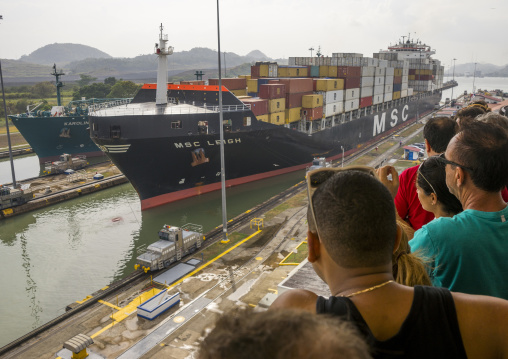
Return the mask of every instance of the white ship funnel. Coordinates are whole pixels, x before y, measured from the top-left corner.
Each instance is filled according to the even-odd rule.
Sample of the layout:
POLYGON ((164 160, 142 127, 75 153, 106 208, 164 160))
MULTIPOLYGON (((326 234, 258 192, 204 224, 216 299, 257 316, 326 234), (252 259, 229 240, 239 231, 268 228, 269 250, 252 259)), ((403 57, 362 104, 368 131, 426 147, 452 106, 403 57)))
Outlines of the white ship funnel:
POLYGON ((167 105, 167 85, 168 81, 167 68, 167 56, 173 54, 173 47, 167 47, 168 35, 162 33, 163 28, 162 23, 160 27, 160 32, 159 43, 155 45, 155 52, 158 56, 157 86, 156 95, 156 105, 167 105))

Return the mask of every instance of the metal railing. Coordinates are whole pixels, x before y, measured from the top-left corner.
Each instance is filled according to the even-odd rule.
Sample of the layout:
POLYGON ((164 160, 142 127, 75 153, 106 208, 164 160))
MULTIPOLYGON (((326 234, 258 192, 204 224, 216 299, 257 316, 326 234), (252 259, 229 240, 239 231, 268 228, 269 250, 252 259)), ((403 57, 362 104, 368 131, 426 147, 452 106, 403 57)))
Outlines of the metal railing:
MULTIPOLYGON (((173 98, 168 98, 168 105, 159 108, 156 106, 122 107, 115 108, 116 105, 104 106, 104 104, 94 105, 94 108, 90 107, 88 112, 93 116, 99 117, 110 116, 132 116, 164 114, 170 114, 174 115, 183 114, 208 113, 219 113, 219 105, 206 105, 208 104, 197 105, 181 102, 180 102, 173 98)), ((250 104, 241 104, 237 105, 222 105, 223 112, 239 112, 251 110, 250 104)))
POLYGON ((88 109, 89 113, 91 112, 95 112, 95 111, 107 108, 109 108, 126 104, 128 104, 133 100, 131 99, 119 99, 115 100, 106 102, 89 105, 88 109))

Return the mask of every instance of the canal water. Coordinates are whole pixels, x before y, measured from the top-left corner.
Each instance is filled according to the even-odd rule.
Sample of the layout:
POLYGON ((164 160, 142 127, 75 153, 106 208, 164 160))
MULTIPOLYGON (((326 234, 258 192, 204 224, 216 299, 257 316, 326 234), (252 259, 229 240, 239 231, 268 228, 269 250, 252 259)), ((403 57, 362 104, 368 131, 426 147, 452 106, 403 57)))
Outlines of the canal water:
MULTIPOLYGON (((9 219, 0 221, 0 286, 3 294, 0 298, 0 347, 65 312, 66 305, 81 299, 116 280, 132 272, 138 250, 157 240, 157 232, 164 224, 179 225, 194 223, 203 225, 205 232, 222 223, 221 192, 217 191, 141 212, 139 198, 130 184, 125 184, 113 188, 9 219)), ((304 170, 285 175, 227 189, 227 212, 230 219, 303 180, 304 170)))

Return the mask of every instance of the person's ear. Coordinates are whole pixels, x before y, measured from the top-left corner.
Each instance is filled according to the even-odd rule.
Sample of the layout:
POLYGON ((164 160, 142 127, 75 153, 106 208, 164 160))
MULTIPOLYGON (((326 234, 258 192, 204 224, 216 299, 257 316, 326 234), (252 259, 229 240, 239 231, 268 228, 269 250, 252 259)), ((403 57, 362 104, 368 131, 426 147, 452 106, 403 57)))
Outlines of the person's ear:
POLYGON ((397 223, 396 237, 394 245, 393 253, 395 253, 398 249, 401 243, 401 239, 403 234, 403 231, 400 225, 397 223))
POLYGON ((431 197, 431 201, 432 205, 436 205, 437 203, 437 195, 435 193, 431 193, 430 195, 431 197))
POLYGON ((320 248, 321 244, 317 235, 317 234, 310 232, 312 231, 307 231, 307 235, 308 255, 308 261, 312 263, 316 261, 316 260, 320 258, 321 252, 320 248))
POLYGON ((465 178, 466 172, 463 168, 456 166, 455 170, 454 179, 455 177, 457 187, 461 187, 463 186, 465 182, 465 178))

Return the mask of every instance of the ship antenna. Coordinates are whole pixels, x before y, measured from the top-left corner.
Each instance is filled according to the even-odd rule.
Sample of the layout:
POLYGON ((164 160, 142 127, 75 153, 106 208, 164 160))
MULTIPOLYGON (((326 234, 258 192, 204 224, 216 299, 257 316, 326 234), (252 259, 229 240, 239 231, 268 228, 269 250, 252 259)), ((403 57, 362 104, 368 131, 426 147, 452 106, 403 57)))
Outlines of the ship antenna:
POLYGON ((220 140, 221 180, 222 208, 223 240, 222 238, 221 243, 227 243, 229 242, 227 230, 227 222, 226 199, 225 176, 224 142, 224 126, 223 119, 222 96, 222 87, 221 64, 220 34, 219 0, 217 0, 217 23, 218 45, 218 72, 219 76, 218 80, 219 90, 219 118, 220 140))

